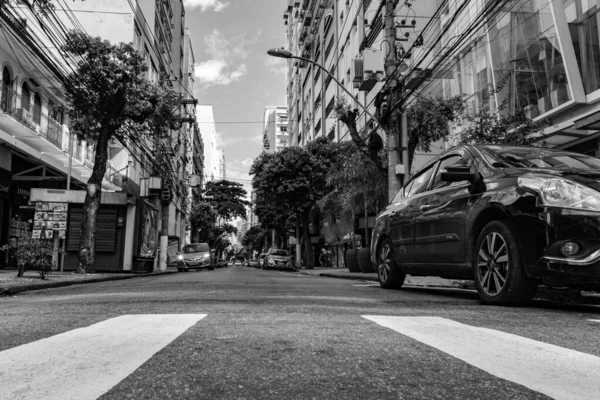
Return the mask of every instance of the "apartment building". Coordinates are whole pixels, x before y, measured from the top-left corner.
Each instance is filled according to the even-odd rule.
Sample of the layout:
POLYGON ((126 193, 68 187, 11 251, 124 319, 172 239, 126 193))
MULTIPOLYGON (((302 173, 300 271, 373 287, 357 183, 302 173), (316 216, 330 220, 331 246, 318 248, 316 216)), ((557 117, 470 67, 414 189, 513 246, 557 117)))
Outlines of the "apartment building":
MULTIPOLYGON (((2 3, 0 17, 6 34, 0 41, 0 60, 3 70, 2 93, 2 112, 0 116, 0 218, 0 244, 17 243, 19 239, 31 236, 33 211, 29 196, 31 189, 57 190, 67 197, 76 195, 65 190, 69 168, 69 148, 73 147, 70 190, 82 190, 90 175, 94 157, 93 146, 70 137, 68 130, 68 110, 61 83, 72 64, 61 56, 44 20, 36 18, 27 3, 15 0, 2 3)), ((158 84, 169 85, 180 91, 188 101, 181 111, 187 119, 180 130, 174 131, 166 146, 170 149, 173 174, 179 178, 174 183, 172 200, 169 205, 169 235, 180 240, 185 234, 185 217, 189 190, 186 184, 191 159, 188 153, 191 148, 194 116, 193 83, 193 56, 185 28, 185 11, 181 0, 130 2, 126 0, 108 0, 100 2, 80 2, 57 4, 53 16, 67 29, 77 29, 113 42, 133 42, 135 47, 144 54, 148 64, 148 79, 158 84)), ((156 257, 162 209, 157 195, 162 188, 152 176, 153 142, 149 140, 127 145, 114 140, 110 145, 107 171, 102 189, 116 194, 107 197, 116 202, 101 209, 101 219, 110 221, 101 228, 108 230, 97 237, 106 238, 107 243, 98 243, 97 270, 126 270, 149 267, 135 261, 149 260, 151 265, 156 257)), ((65 269, 74 268, 79 231, 76 221, 72 218, 65 238, 67 253, 65 269)), ((9 254, 0 254, 0 264, 10 263, 9 254)), ((75 215, 80 207, 73 203, 68 211, 70 216, 75 215)))
MULTIPOLYGON (((488 7, 490 3, 480 0, 458 1, 421 0, 398 3, 396 11, 397 48, 401 53, 408 50, 418 37, 415 33, 428 28, 424 43, 405 60, 409 68, 417 60, 424 60, 422 71, 406 84, 418 86, 419 93, 447 97, 464 95, 469 112, 487 111, 507 115, 523 113, 531 119, 543 121, 547 126, 544 132, 546 145, 600 157, 600 30, 600 2, 596 0, 515 0, 507 2, 500 10, 490 13, 488 7), (442 55, 439 49, 451 49, 452 53, 435 71, 430 69, 435 57, 442 55), (486 21, 478 30, 470 31, 471 24, 481 18, 486 21), (460 46, 454 46, 458 37, 467 31, 468 35, 460 46), (428 57, 424 56, 438 37, 440 41, 428 57), (435 12, 437 17, 429 23, 435 12)), ((368 0, 351 2, 339 0, 290 0, 284 14, 284 22, 287 26, 288 48, 295 54, 312 60, 322 65, 349 90, 354 94, 354 99, 374 110, 373 97, 381 88, 382 67, 384 54, 382 2, 368 0)), ((337 122, 333 110, 334 96, 345 95, 327 74, 302 61, 290 60, 288 82, 289 129, 292 143, 301 145, 318 136, 326 136, 333 140, 344 140, 347 136, 344 126, 337 122)), ((417 168, 432 155, 419 155, 413 167, 417 168)), ((368 117, 361 115, 359 129, 372 124, 368 117)), ((444 150, 449 144, 439 143, 434 148, 435 153, 444 150)))
POLYGON ((286 147, 289 146, 290 137, 288 134, 288 111, 287 106, 266 106, 263 119, 264 120, 263 143, 263 150, 269 152, 274 152, 286 147))
POLYGON ((221 163, 222 159, 222 155, 217 146, 217 135, 213 109, 212 105, 199 105, 197 108, 197 115, 198 125, 204 145, 204 176, 203 181, 204 183, 215 180, 220 180, 222 175, 221 163))

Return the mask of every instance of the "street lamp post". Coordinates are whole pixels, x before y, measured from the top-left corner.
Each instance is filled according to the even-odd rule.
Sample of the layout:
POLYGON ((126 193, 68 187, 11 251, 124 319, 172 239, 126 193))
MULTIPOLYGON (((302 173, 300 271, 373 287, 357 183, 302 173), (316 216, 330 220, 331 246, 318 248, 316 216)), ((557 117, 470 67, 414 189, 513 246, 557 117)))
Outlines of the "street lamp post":
POLYGON ((289 51, 282 48, 275 48, 273 49, 269 49, 267 52, 270 56, 287 59, 296 59, 307 62, 319 68, 320 69, 337 83, 339 87, 343 89, 363 110, 368 116, 379 123, 379 120, 363 105, 359 102, 354 99, 354 95, 334 76, 325 68, 319 64, 307 58, 295 56, 289 51))

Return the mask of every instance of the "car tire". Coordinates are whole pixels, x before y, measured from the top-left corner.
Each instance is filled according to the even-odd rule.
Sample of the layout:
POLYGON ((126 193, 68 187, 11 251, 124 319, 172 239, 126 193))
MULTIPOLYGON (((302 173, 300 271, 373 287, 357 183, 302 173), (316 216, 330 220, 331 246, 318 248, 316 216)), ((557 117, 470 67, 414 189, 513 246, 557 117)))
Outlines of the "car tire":
POLYGON ((214 266, 210 266, 209 265, 208 270, 215 270, 215 267, 214 266))
POLYGON ((400 289, 405 281, 406 273, 397 266, 392 255, 393 248, 390 240, 386 238, 380 243, 377 254, 377 272, 380 284, 381 287, 387 289, 400 289))
POLYGON ((518 237, 510 222, 499 220, 488 223, 480 233, 473 248, 472 265, 475 286, 482 302, 491 305, 521 305, 531 301, 538 287, 538 281, 528 276, 524 270, 521 252, 518 243, 518 237))
POLYGON ((177 268, 178 272, 183 272, 186 270, 182 268, 177 268))

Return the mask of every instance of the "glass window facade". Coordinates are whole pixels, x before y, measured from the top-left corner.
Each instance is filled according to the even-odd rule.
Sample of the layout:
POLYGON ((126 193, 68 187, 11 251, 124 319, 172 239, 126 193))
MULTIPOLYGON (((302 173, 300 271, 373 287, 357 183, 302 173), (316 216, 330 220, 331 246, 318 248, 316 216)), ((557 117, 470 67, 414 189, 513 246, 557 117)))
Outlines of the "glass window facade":
MULTIPOLYGON (((475 113, 480 111, 495 112, 505 115, 522 113, 531 119, 549 112, 573 99, 563 51, 557 30, 550 0, 515 0, 508 3, 487 25, 484 30, 475 35, 471 43, 456 54, 444 76, 444 94, 446 98, 458 95, 464 96, 469 113, 475 113)), ((565 0, 563 4, 582 76, 587 94, 600 88, 600 54, 596 2, 600 0, 565 0)), ((572 39, 563 37, 563 43, 572 39)))
POLYGON ((563 2, 563 7, 569 28, 569 31, 575 52, 579 69, 581 75, 585 93, 587 94, 600 89, 600 56, 599 37, 598 20, 600 17, 599 8, 596 0, 567 0, 563 2))

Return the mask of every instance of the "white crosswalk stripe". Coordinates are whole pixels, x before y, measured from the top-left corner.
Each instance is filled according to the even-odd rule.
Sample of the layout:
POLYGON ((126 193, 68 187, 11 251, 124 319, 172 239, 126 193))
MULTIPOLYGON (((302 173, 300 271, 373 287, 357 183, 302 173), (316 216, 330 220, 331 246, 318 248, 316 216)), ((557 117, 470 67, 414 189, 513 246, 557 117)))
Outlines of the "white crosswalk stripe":
POLYGON ((585 399, 598 399, 600 395, 600 357, 491 329, 475 327, 438 317, 408 317, 362 316, 367 319, 442 351, 500 378, 517 383, 556 399, 574 400, 585 399))
POLYGON ((205 314, 148 314, 144 315, 126 315, 106 320, 88 327, 77 329, 44 339, 0 352, 0 399, 18 400, 23 399, 41 400, 96 399, 133 372, 155 354, 207 315, 205 314))

